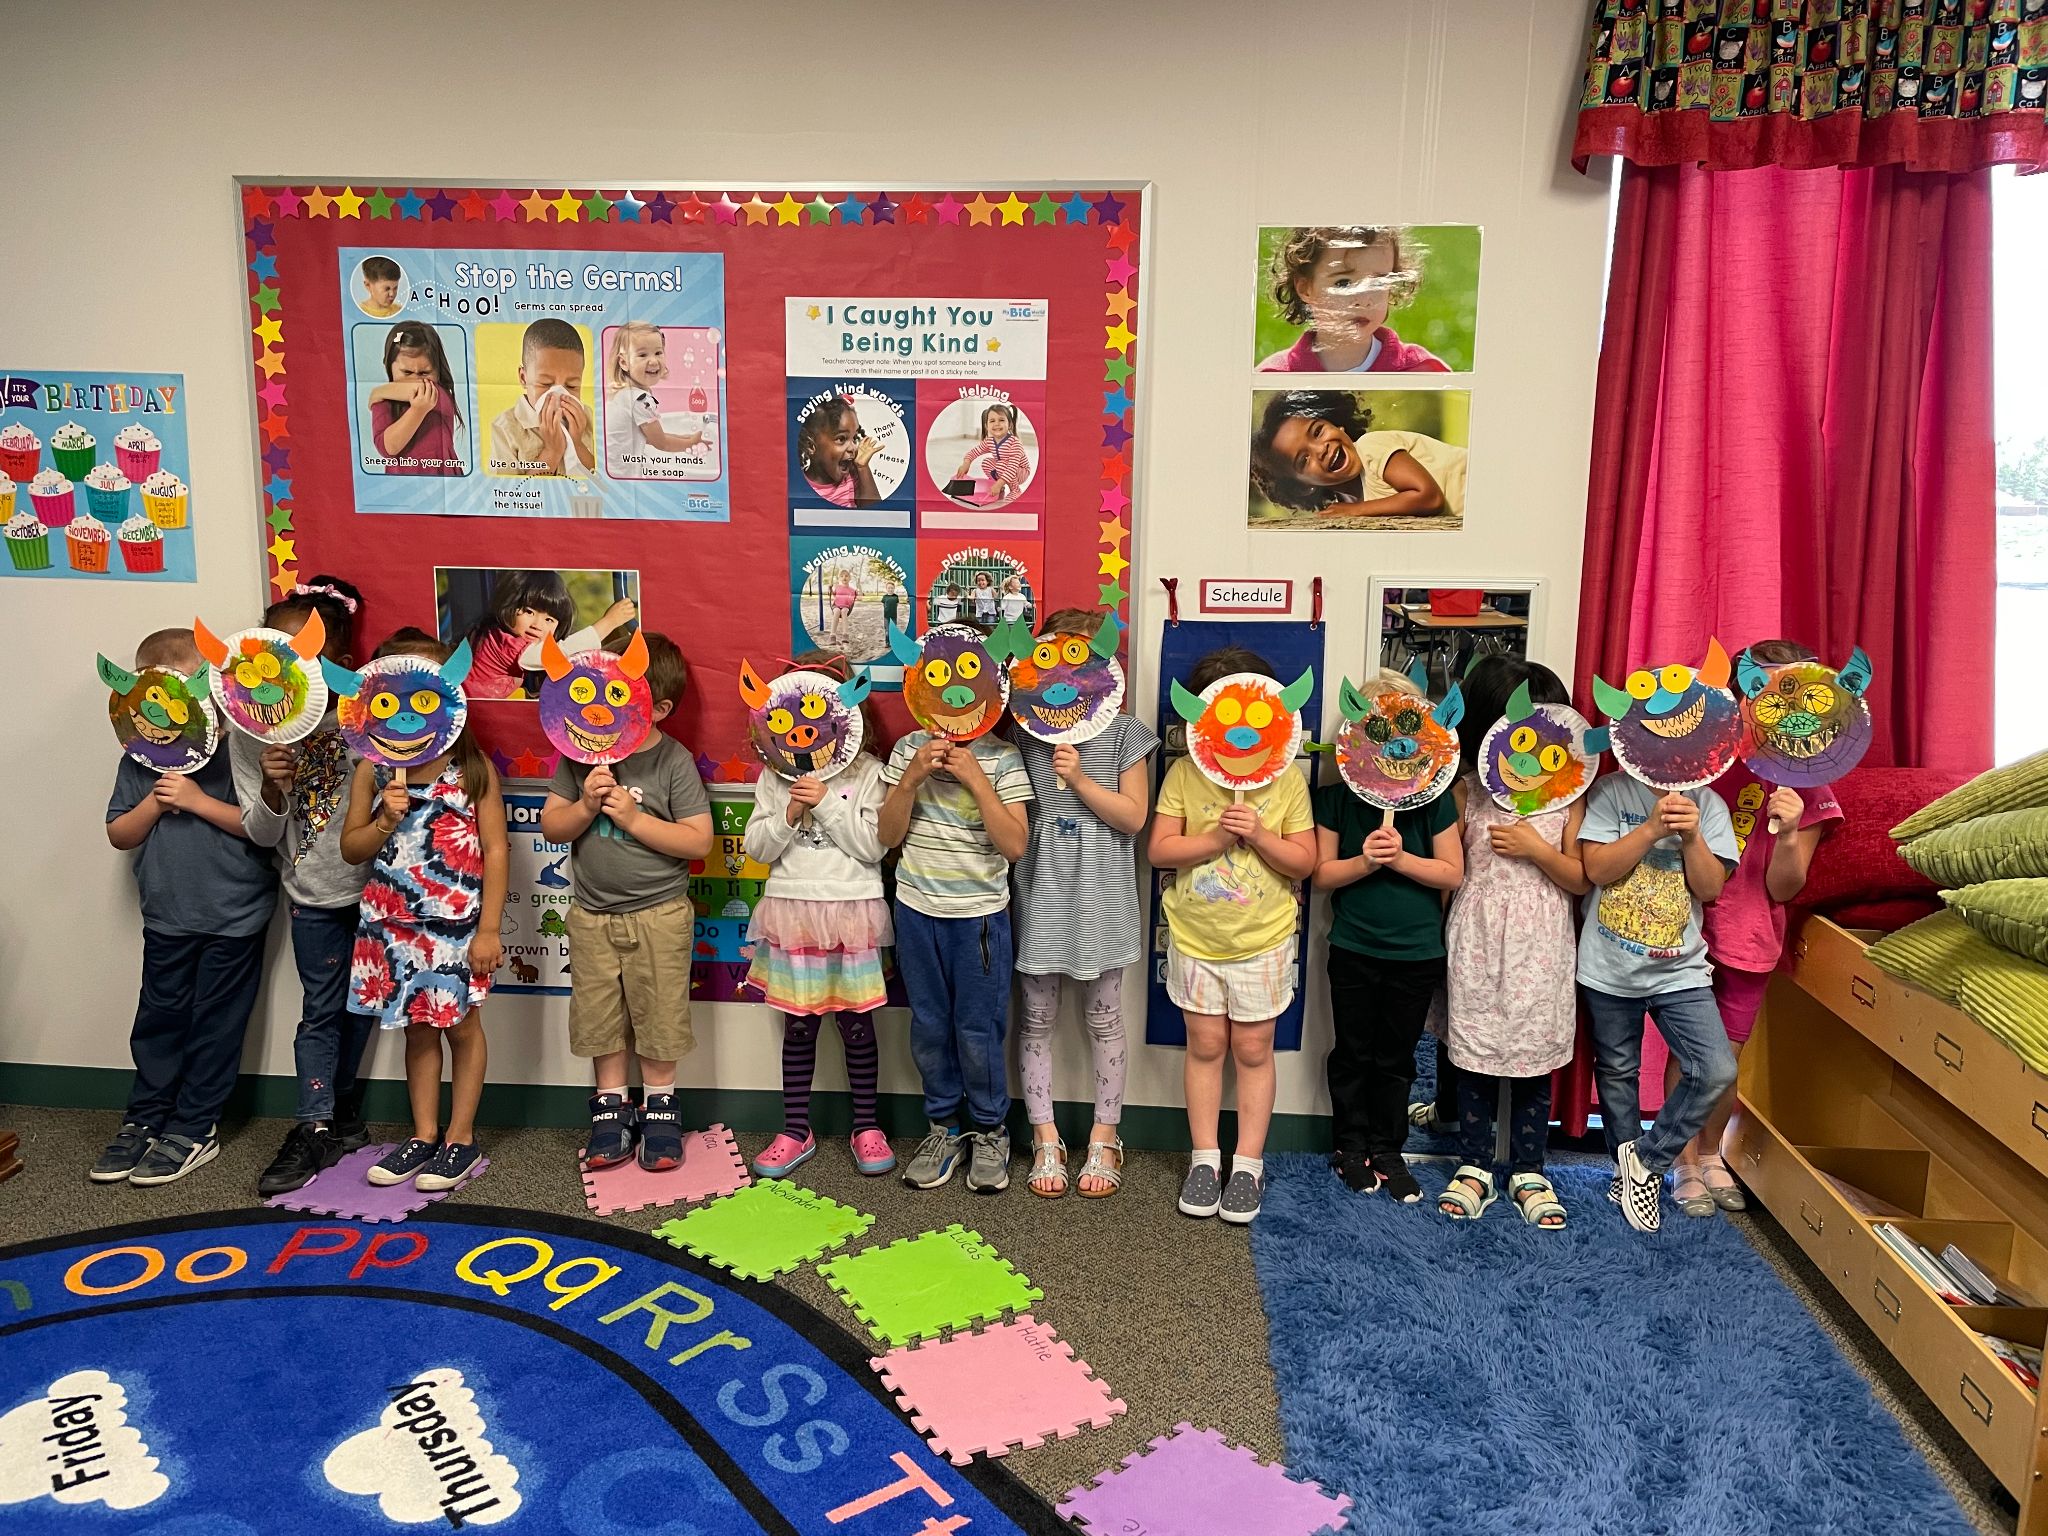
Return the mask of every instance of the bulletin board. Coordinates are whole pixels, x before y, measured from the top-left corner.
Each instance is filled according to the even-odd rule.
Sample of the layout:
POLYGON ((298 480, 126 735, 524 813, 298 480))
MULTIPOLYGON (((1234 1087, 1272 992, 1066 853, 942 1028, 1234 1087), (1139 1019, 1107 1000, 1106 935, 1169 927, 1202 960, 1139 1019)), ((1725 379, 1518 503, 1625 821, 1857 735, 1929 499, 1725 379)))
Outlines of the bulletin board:
MULTIPOLYGON (((1096 604, 1126 615, 1145 187, 882 191, 283 185, 242 182, 241 198, 269 596, 325 570, 363 589, 365 640, 414 624, 452 641, 519 600, 557 605, 561 635, 630 611, 683 648, 692 684, 669 726, 715 782, 753 778, 736 678, 742 657, 767 666, 816 645, 875 665, 885 724, 905 728, 886 655, 889 624, 917 634, 957 600, 963 621, 1022 598, 1029 613, 1096 604)), ((471 705, 480 738, 508 778, 544 778, 555 766, 512 647, 471 705)))

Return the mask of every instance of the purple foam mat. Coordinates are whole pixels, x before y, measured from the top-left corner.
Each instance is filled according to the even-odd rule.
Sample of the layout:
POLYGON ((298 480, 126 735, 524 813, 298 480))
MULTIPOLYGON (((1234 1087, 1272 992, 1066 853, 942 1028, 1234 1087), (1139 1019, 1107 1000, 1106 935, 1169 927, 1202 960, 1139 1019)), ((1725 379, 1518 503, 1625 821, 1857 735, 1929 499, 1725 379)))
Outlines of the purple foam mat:
MULTIPOLYGON (((297 1190, 267 1199, 265 1206, 372 1223, 400 1222, 455 1191, 421 1192, 412 1181, 390 1186, 374 1186, 367 1181, 367 1169, 392 1150, 395 1144, 371 1144, 350 1153, 297 1190)), ((469 1178, 459 1188, 466 1188, 488 1170, 489 1158, 478 1159, 469 1178)))

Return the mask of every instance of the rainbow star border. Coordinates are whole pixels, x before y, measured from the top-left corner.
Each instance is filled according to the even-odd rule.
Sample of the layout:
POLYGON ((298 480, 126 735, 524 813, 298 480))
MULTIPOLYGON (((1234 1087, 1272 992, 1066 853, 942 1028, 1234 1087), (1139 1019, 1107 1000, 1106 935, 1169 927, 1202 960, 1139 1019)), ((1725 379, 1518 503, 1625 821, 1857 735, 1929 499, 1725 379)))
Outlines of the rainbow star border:
POLYGON ((789 189, 772 201, 757 191, 746 195, 655 192, 644 199, 628 188, 611 197, 600 190, 516 193, 514 189, 381 187, 362 195, 350 184, 331 194, 322 186, 244 185, 242 192, 265 525, 269 532, 270 585, 280 596, 298 580, 293 514, 284 294, 275 259, 275 225, 289 218, 477 223, 482 225, 675 223, 761 226, 779 229, 852 228, 872 225, 1083 228, 1100 231, 1105 249, 1105 323, 1100 504, 1099 600, 1127 630, 1127 557, 1131 427, 1135 405, 1136 300, 1131 290, 1138 268, 1131 249, 1137 231, 1123 221, 1129 195, 1040 192, 1028 201, 1013 189, 997 202, 977 191, 965 202, 954 194, 871 192, 800 199, 789 189))

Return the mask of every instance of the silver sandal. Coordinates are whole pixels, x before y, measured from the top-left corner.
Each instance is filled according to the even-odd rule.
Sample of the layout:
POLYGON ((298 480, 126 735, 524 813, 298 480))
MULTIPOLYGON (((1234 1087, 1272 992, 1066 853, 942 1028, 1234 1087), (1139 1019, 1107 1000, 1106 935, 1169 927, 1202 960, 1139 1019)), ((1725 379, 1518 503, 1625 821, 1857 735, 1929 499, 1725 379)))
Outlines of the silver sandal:
POLYGON ((1108 1188, 1094 1191, 1079 1188, 1078 1193, 1083 1198, 1105 1198, 1116 1193, 1121 1185, 1125 1146, 1119 1137, 1109 1143, 1090 1141, 1085 1161, 1079 1171, 1077 1179, 1098 1178, 1108 1181, 1108 1188), (1105 1156, 1114 1152, 1116 1160, 1115 1166, 1110 1166, 1105 1156))
POLYGON ((1069 1177, 1066 1165, 1068 1149, 1062 1138, 1049 1143, 1034 1141, 1031 1167, 1026 1183, 1033 1193, 1045 1198, 1058 1198, 1068 1193, 1069 1177), (1058 1180, 1057 1187, 1049 1190, 1040 1188, 1040 1180, 1058 1180))

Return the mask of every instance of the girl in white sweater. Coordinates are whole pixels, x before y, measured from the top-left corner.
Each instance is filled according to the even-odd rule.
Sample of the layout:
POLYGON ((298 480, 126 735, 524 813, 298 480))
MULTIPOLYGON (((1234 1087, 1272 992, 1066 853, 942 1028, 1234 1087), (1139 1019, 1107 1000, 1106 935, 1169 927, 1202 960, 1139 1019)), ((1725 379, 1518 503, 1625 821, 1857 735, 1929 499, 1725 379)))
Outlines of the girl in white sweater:
MULTIPOLYGON (((878 835, 878 815, 888 788, 882 777, 875 720, 863 702, 864 742, 854 761, 826 782, 809 776, 789 781, 767 772, 756 783, 756 804, 745 833, 746 853, 772 870, 749 929, 754 951, 748 981, 785 1015, 783 1053, 784 1129, 752 1163, 756 1176, 785 1177, 816 1153, 809 1111, 818 1029, 825 1015, 837 1015, 853 1104, 852 1154, 859 1172, 876 1177, 894 1168, 896 1159, 877 1123, 878 1050, 872 1014, 887 995, 881 951, 893 944, 893 928, 879 868, 886 851, 878 835)), ((793 665, 846 680, 849 665, 842 655, 814 650, 793 658, 793 665)))

